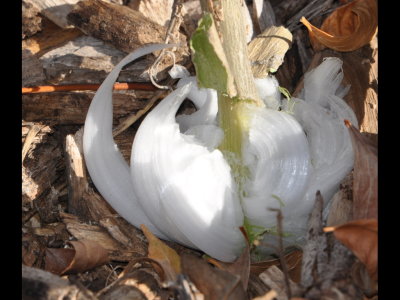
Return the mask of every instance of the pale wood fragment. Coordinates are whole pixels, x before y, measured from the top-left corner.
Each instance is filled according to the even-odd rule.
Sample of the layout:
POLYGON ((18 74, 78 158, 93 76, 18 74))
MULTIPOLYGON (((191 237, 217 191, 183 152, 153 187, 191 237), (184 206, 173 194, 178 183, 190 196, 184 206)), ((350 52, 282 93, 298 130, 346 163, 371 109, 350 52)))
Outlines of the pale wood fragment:
POLYGON ((22 150, 22 161, 24 161, 24 159, 32 143, 33 143, 36 136, 45 125, 39 124, 34 124, 29 130, 29 131, 25 139, 22 150))
POLYGON ((135 10, 143 14, 145 17, 162 26, 168 26, 171 16, 174 0, 135 0, 137 1, 132 1, 128 3, 128 7, 130 7, 135 10))
MULTIPOLYGON (((276 292, 276 296, 275 296, 277 300, 288 300, 288 297, 286 293, 285 280, 285 276, 283 272, 276 266, 272 266, 258 276, 263 282, 265 284, 272 290, 276 292)), ((298 285, 289 279, 290 287, 293 295, 299 294, 300 288, 298 285)))
POLYGON ((273 26, 266 29, 251 42, 248 46, 249 59, 250 59, 252 65, 251 69, 255 78, 265 78, 269 72, 276 72, 284 60, 284 57, 287 51, 291 47, 292 41, 292 34, 283 26, 273 26))
POLYGON ((83 193, 88 190, 88 182, 86 170, 84 163, 82 147, 83 127, 74 134, 70 134, 66 136, 65 147, 66 167, 68 186, 68 211, 76 215, 85 217, 88 212, 85 206, 83 206, 84 202, 82 200, 83 193))

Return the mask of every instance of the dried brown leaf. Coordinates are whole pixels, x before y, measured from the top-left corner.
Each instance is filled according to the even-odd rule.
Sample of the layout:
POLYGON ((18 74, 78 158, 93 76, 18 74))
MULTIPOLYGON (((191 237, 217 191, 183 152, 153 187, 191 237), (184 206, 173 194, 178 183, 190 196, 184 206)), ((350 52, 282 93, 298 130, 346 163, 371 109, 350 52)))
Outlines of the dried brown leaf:
POLYGON ((359 220, 352 221, 337 227, 326 227, 323 231, 328 232, 333 231, 334 236, 354 253, 361 262, 364 263, 370 276, 373 280, 377 280, 378 276, 377 272, 378 262, 378 224, 377 219, 361 219, 359 220))
POLYGON ((190 279, 204 296, 204 299, 211 300, 219 300, 223 299, 236 300, 245 300, 247 297, 243 286, 240 282, 240 277, 232 274, 224 270, 216 268, 209 264, 204 260, 193 255, 184 253, 181 257, 182 261, 182 270, 183 274, 187 275, 190 279))
POLYGON ((83 272, 104 264, 109 261, 108 252, 95 241, 87 240, 82 240, 80 241, 72 241, 68 243, 74 247, 69 249, 63 248, 46 248, 45 270, 59 275, 83 272))
POLYGON ((377 218, 378 187, 377 172, 378 167, 377 154, 377 148, 372 145, 349 121, 345 120, 345 123, 349 130, 355 155, 353 185, 353 220, 362 219, 377 218))
POLYGON ((180 258, 176 251, 169 247, 154 235, 146 226, 142 224, 141 228, 149 243, 148 250, 148 257, 158 262, 162 267, 167 280, 176 281, 177 275, 181 273, 181 263, 180 258))
POLYGON ((315 51, 319 51, 327 47, 340 52, 354 51, 369 43, 375 35, 377 31, 377 0, 356 0, 338 8, 329 16, 325 19, 320 29, 312 25, 306 18, 302 17, 300 20, 308 29, 312 45, 315 51))

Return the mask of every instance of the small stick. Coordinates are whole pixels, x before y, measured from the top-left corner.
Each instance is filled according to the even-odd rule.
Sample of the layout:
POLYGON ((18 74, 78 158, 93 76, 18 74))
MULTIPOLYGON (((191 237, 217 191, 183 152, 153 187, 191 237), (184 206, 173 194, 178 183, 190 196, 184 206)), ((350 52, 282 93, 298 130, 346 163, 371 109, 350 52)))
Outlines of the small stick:
MULTIPOLYGON (((45 86, 23 87, 22 90, 22 94, 33 93, 43 93, 61 91, 89 90, 97 90, 100 86, 100 84, 74 84, 72 85, 67 85, 45 86)), ((153 91, 158 89, 156 87, 149 83, 114 83, 114 90, 144 90, 153 91)))

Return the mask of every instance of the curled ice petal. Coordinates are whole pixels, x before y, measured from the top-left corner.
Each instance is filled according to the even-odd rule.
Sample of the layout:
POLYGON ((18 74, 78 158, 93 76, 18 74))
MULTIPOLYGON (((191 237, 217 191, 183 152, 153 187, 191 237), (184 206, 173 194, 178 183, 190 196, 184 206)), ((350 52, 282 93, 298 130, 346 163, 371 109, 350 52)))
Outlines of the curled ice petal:
POLYGON ((113 139, 112 132, 112 121, 113 117, 112 96, 113 86, 121 70, 125 65, 142 56, 171 46, 172 45, 157 44, 146 46, 126 56, 113 70, 107 77, 97 91, 92 101, 88 111, 84 126, 83 147, 86 165, 92 180, 101 194, 114 209, 124 218, 132 224, 138 227, 143 223, 155 234, 162 238, 167 238, 153 224, 141 208, 131 182, 129 167, 116 145, 113 139))
POLYGON ((305 224, 307 218, 303 218, 310 212, 313 202, 309 203, 301 202, 301 197, 306 190, 310 175, 310 160, 307 139, 299 123, 289 114, 270 109, 251 108, 250 112, 252 116, 248 139, 244 145, 244 163, 250 171, 250 176, 244 188, 244 195, 242 203, 245 214, 251 224, 268 228, 276 227, 276 213, 268 210, 270 208, 281 208, 284 214, 284 226, 286 232, 297 228, 288 226, 289 221, 297 224, 305 224), (295 212, 290 220, 285 217, 291 210, 295 212))
POLYGON ((197 83, 195 77, 188 77, 180 80, 177 85, 178 87, 183 86, 183 84, 191 83, 192 85, 190 92, 187 96, 195 105, 198 110, 195 112, 189 115, 182 114, 177 116, 176 119, 179 124, 181 132, 186 132, 189 128, 200 125, 217 125, 217 120, 216 120, 218 109, 218 104, 217 93, 215 90, 211 89, 198 88, 197 83))
POLYGON ((317 67, 305 75, 305 79, 304 88, 301 94, 305 97, 302 99, 292 99, 295 101, 294 110, 294 116, 302 126, 307 135, 313 169, 313 174, 307 191, 302 201, 307 202, 314 200, 316 191, 320 190, 326 205, 338 189, 340 183, 353 167, 354 159, 354 155, 349 134, 347 129, 344 124, 344 119, 347 119, 357 126, 357 120, 353 111, 338 95, 342 96, 345 92, 339 87, 344 74, 340 71, 342 64, 341 60, 334 58, 327 58, 317 67))
POLYGON ((244 245, 244 239, 239 229, 243 222, 243 215, 236 190, 236 185, 231 175, 231 170, 220 151, 215 149, 211 151, 197 140, 195 136, 182 134, 175 119, 175 115, 179 107, 190 92, 193 83, 189 83, 175 90, 147 115, 136 134, 132 149, 131 162, 131 168, 133 184, 146 213, 159 229, 166 235, 178 242, 199 249, 212 256, 223 261, 232 261, 239 255, 244 245))

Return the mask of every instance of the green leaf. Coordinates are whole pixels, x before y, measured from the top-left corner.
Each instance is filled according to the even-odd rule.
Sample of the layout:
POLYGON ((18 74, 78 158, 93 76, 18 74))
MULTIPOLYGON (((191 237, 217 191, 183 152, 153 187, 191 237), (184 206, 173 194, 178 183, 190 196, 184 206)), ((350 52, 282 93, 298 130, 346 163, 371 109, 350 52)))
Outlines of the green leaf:
POLYGON ((190 42, 190 46, 193 54, 192 58, 196 71, 199 87, 210 88, 214 89, 222 93, 228 94, 230 96, 236 95, 236 90, 234 85, 234 81, 228 66, 226 57, 211 14, 207 12, 200 21, 198 27, 192 37, 190 42))

